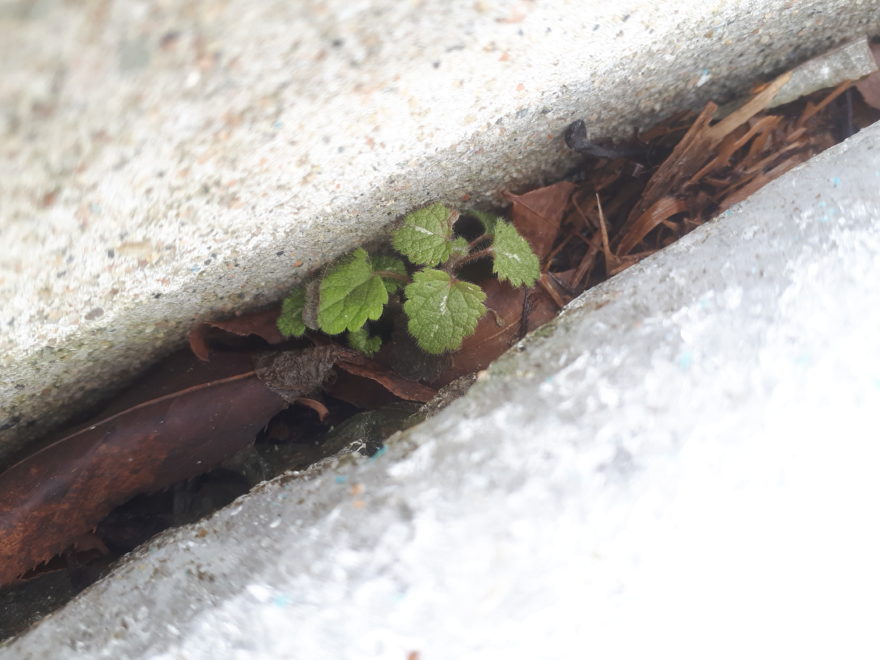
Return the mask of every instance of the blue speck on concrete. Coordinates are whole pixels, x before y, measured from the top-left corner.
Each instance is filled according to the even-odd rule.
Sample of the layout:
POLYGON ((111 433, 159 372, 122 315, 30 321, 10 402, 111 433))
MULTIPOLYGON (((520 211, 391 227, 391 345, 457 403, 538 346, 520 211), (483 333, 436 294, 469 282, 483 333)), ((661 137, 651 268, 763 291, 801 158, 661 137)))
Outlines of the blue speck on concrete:
POLYGON ((347 476, 343 475, 337 475, 335 478, 335 482, 338 484, 343 484, 347 482, 347 476))
POLYGON ((372 455, 370 456, 368 460, 372 461, 377 459, 383 455, 387 452, 387 448, 384 446, 377 451, 372 455))
POLYGON ((680 354, 678 358, 678 362, 679 366, 683 369, 688 369, 692 366, 693 362, 693 355, 691 351, 687 350, 680 354))
POLYGON ((831 178, 831 182, 834 187, 839 187, 841 183, 841 178, 836 176, 831 178))
POLYGON ((272 602, 276 607, 287 607, 292 603, 292 599, 288 596, 284 595, 275 596, 272 602))

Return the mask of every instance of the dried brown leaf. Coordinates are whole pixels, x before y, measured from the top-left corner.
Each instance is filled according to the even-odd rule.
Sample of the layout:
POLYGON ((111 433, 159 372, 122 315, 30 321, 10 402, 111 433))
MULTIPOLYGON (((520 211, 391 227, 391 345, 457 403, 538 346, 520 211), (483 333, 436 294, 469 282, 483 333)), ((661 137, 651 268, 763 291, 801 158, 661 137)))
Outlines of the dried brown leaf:
POLYGON ((688 206, 685 200, 672 197, 662 197, 650 207, 634 222, 629 230, 622 238, 618 246, 617 252, 618 256, 626 255, 643 240, 648 233, 664 221, 677 214, 687 212, 688 206))
POLYGON ((373 381, 398 398, 409 401, 426 402, 436 394, 436 390, 420 383, 406 378, 372 360, 363 357, 356 362, 343 359, 338 364, 339 369, 353 375, 373 381))
POLYGON ((724 138, 767 106, 776 94, 790 80, 790 73, 785 73, 766 85, 748 101, 713 126, 709 124, 717 109, 715 103, 708 103, 685 135, 650 179, 641 197, 631 211, 619 234, 618 255, 625 254, 637 244, 632 242, 633 237, 641 231, 630 232, 635 222, 645 223, 648 210, 656 205, 661 198, 677 195, 694 174, 711 158, 716 148, 724 138), (623 249, 623 240, 628 237, 626 243, 629 250, 623 249))
POLYGON ((750 196, 769 182, 778 177, 807 159, 808 155, 804 154, 800 157, 795 157, 785 161, 768 172, 757 176, 748 183, 733 191, 723 199, 718 206, 718 211, 721 212, 742 201, 750 196))
POLYGON ((768 108, 773 99, 777 94, 791 79, 791 72, 786 72, 764 86, 746 102, 707 130, 708 143, 713 147, 732 131, 760 112, 768 108))
POLYGON ((571 195, 577 188, 576 184, 566 181, 558 183, 531 191, 521 195, 505 193, 505 197, 512 202, 511 221, 519 232, 530 244, 541 262, 545 262, 556 239, 571 195))
POLYGON ((279 344, 285 339, 277 327, 277 321, 280 311, 277 305, 269 309, 251 313, 225 320, 204 322, 193 326, 188 335, 188 339, 191 350, 201 361, 209 361, 210 349, 207 342, 207 333, 210 328, 215 328, 239 336, 257 335, 272 345, 279 344))
POLYGON ((261 382, 249 365, 230 364, 230 375, 151 400, 97 420, 91 425, 48 446, 0 474, 0 585, 8 584, 28 570, 60 553, 81 535, 88 532, 115 507, 136 494, 158 490, 210 469, 249 443, 272 416, 288 405, 261 382))
POLYGON ((317 414, 321 422, 325 421, 330 414, 328 408, 321 402, 315 399, 307 397, 300 397, 295 400, 296 405, 301 405, 311 409, 317 414))
MULTIPOLYGON (((671 153, 652 176, 639 199, 630 212, 626 221, 619 231, 618 242, 628 235, 632 225, 640 218, 661 198, 677 191, 680 183, 688 180, 700 167, 710 155, 709 148, 710 141, 706 134, 709 124, 718 106, 710 102, 705 107, 671 153)), ((626 253, 618 249, 618 254, 626 253)))
POLYGON ((0 473, 0 586, 8 584, 30 569, 56 555, 94 528, 111 510, 137 494, 156 491, 208 471, 253 441, 261 428, 288 403, 318 388, 326 377, 334 358, 351 351, 334 347, 318 347, 297 352, 276 353, 260 357, 256 369, 247 354, 226 354, 223 360, 208 364, 176 357, 163 369, 156 370, 98 417, 0 473))

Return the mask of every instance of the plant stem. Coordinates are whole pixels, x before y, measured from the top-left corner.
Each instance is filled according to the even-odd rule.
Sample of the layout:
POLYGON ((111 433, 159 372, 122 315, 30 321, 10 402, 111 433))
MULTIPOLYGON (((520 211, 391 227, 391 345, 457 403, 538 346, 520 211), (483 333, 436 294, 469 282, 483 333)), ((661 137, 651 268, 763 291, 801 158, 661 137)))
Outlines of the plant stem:
POLYGON ((476 238, 468 244, 468 252, 484 241, 492 239, 489 234, 484 233, 476 238))
POLYGON ((455 261, 454 263, 450 264, 450 269, 457 269, 465 265, 486 257, 492 256, 494 254, 494 250, 491 246, 487 248, 471 253, 455 261))
POLYGON ((396 272, 385 270, 377 270, 373 272, 379 276, 397 280, 405 284, 411 283, 411 279, 409 276, 401 274, 396 272))

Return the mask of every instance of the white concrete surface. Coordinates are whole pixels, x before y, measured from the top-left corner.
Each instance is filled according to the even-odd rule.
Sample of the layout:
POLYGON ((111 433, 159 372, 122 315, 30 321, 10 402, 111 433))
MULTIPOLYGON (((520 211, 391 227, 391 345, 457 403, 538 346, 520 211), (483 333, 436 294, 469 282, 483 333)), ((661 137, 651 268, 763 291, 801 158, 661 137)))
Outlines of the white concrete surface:
POLYGON ((875 658, 880 652, 876 628, 880 582, 880 530, 875 522, 879 498, 880 322, 880 127, 876 125, 791 172, 676 244, 582 296, 550 327, 497 361, 469 394, 431 420, 390 441, 387 453, 371 460, 348 457, 301 475, 276 479, 201 524, 166 534, 25 636, 0 649, 1 658, 307 659, 330 658, 446 659, 623 658, 875 658))
POLYGON ((278 298, 303 274, 378 232, 402 213, 431 200, 480 202, 503 188, 538 184, 570 163, 558 136, 574 118, 585 117, 593 135, 625 134, 679 108, 725 98, 840 41, 880 31, 878 0, 715 0, 679 3, 466 0, 378 1, 125 0, 80 2, 0 0, 0 371, 0 461, 180 342, 193 319, 258 306, 278 298))

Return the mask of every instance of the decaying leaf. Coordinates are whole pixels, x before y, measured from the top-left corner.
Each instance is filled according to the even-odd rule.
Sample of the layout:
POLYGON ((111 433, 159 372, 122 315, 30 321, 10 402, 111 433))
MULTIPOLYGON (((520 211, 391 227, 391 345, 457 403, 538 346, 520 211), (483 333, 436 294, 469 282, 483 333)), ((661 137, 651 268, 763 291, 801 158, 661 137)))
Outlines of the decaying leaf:
POLYGON ((268 309, 243 315, 229 319, 204 322, 196 324, 189 332, 188 339, 192 352, 203 361, 209 361, 210 353, 206 336, 209 329, 214 328, 239 336, 257 335, 269 344, 274 345, 282 342, 284 337, 279 330, 276 321, 279 315, 279 309, 277 305, 268 309))
POLYGON ((783 74, 767 85, 750 100, 714 125, 710 123, 718 108, 715 103, 708 103, 670 155, 652 176, 621 229, 618 241, 619 252, 625 254, 641 240, 635 237, 644 225, 651 221, 641 218, 664 197, 669 196, 671 191, 676 191, 696 173, 725 137, 768 105, 776 94, 788 81, 790 74, 783 74), (626 250, 620 249, 622 245, 628 246, 626 250), (638 229, 631 233, 633 226, 638 229))
POLYGON ((0 473, 0 586, 10 583, 28 570, 58 554, 91 529, 115 507, 139 493, 153 492, 207 471, 251 443, 260 429, 290 401, 316 390, 326 379, 334 359, 350 351, 337 347, 320 347, 301 351, 275 353, 259 357, 256 368, 247 354, 226 354, 221 362, 204 364, 195 360, 170 362, 172 373, 156 373, 94 420, 0 473), (174 383, 187 383, 175 390, 174 383))
POLYGON ((621 240, 617 247, 617 255, 627 255, 644 237, 669 217, 688 211, 688 206, 684 200, 669 196, 660 198, 644 211, 635 221, 621 240))
POLYGON ((113 508, 138 493, 157 490, 209 469, 253 440, 257 431, 287 403, 261 383, 249 364, 229 364, 230 375, 155 399, 98 420, 76 433, 63 438, 0 474, 0 585, 8 584, 30 569, 64 550, 74 539, 94 528, 113 508))
POLYGON ((508 193, 504 196, 512 202, 511 213, 511 220, 516 229, 529 243, 540 261, 544 263, 559 233, 561 222, 566 210, 570 196, 577 189, 577 185, 567 180, 520 195, 508 193))
POLYGON ((420 383, 403 377, 393 371, 382 366, 377 362, 363 358, 352 361, 342 358, 337 365, 339 369, 353 375, 368 379, 380 385, 390 393, 400 399, 423 403, 428 401, 436 394, 436 390, 420 383))

